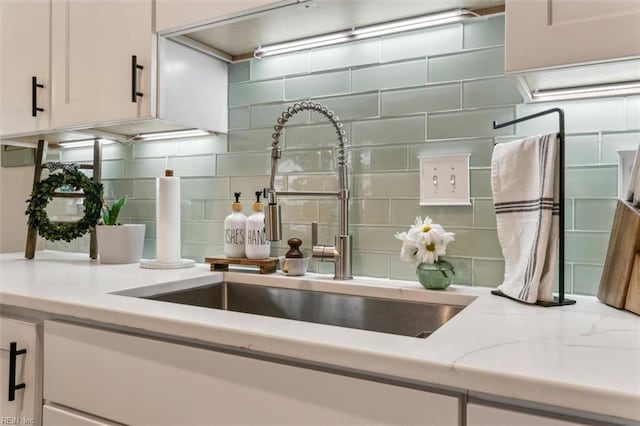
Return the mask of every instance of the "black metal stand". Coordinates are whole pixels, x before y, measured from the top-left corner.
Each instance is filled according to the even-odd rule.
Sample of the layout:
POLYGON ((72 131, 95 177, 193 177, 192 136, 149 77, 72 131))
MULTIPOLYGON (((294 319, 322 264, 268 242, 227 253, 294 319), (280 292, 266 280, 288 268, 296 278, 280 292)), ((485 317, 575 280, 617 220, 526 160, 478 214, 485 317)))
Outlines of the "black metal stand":
MULTIPOLYGON (((493 122, 493 129, 497 129, 509 126, 553 113, 558 113, 559 127, 558 135, 559 141, 558 159, 559 163, 559 244, 558 248, 559 262, 558 280, 559 286, 558 296, 551 302, 543 301, 537 301, 536 304, 547 307, 569 305, 575 304, 576 300, 567 299, 564 297, 565 293, 564 281, 565 255, 564 251, 565 241, 565 202, 564 195, 565 189, 564 185, 565 171, 565 138, 564 111, 558 107, 550 109, 502 123, 493 122)), ((494 290, 491 294, 508 297, 498 290, 494 290)))

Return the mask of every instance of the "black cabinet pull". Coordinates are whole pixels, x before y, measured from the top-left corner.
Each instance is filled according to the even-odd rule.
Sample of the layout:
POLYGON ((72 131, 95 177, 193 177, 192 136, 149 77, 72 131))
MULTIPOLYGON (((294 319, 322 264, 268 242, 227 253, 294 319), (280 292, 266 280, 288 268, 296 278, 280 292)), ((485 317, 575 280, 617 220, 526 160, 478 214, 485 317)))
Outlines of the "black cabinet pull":
POLYGON ((45 110, 42 108, 37 107, 37 88, 44 88, 44 84, 39 84, 38 85, 36 76, 32 76, 32 117, 36 117, 38 111, 42 112, 45 110))
POLYGON ((26 387, 25 383, 16 384, 16 359, 18 355, 26 354, 27 350, 25 349, 17 350, 17 342, 11 342, 10 345, 9 370, 8 397, 8 401, 12 401, 15 400, 15 391, 26 387))
POLYGON ((142 97, 143 93, 137 91, 137 69, 143 70, 145 68, 141 65, 137 64, 137 55, 132 55, 132 63, 131 69, 132 85, 131 98, 131 102, 136 103, 137 101, 137 96, 142 97))

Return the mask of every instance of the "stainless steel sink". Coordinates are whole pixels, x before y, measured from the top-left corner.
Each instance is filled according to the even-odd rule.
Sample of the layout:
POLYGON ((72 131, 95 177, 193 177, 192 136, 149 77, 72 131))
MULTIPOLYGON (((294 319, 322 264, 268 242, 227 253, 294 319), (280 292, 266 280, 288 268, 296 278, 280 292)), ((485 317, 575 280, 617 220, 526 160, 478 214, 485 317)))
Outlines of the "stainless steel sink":
POLYGON ((161 301, 247 313, 379 332, 423 338, 428 336, 462 310, 463 306, 406 301, 303 290, 225 282, 207 286, 148 296, 143 298, 161 301))

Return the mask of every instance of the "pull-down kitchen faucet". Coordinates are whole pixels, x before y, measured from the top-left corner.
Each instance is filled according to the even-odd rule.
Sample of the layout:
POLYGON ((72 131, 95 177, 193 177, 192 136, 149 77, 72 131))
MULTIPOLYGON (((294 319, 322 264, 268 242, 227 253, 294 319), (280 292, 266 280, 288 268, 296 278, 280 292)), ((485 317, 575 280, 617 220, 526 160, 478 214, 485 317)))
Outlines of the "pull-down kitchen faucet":
POLYGON ((346 140, 342 124, 332 111, 326 107, 313 102, 301 102, 289 107, 278 118, 272 135, 271 156, 271 168, 269 186, 265 191, 268 203, 265 213, 266 234, 268 240, 277 241, 281 239, 281 210, 277 202, 277 196, 328 196, 337 197, 339 208, 339 231, 335 238, 335 246, 319 245, 317 241, 318 228, 316 222, 312 223, 312 259, 324 262, 334 262, 335 271, 333 279, 352 279, 351 257, 351 237, 349 233, 348 210, 349 193, 347 182, 347 171, 345 157, 345 144, 346 140), (338 136, 338 153, 337 170, 339 181, 339 191, 285 191, 275 192, 275 177, 277 169, 277 162, 281 155, 279 143, 282 132, 289 119, 294 115, 304 110, 315 111, 326 117, 335 128, 338 136))

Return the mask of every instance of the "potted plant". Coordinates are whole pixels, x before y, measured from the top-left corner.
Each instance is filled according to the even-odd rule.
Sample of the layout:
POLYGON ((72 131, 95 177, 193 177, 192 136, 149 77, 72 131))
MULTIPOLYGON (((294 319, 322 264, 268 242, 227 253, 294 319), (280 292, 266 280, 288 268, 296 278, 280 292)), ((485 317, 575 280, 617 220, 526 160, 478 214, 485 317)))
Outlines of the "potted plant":
POLYGON ((139 262, 142 255, 144 240, 145 224, 119 224, 118 219, 121 208, 125 205, 127 197, 125 196, 117 200, 110 206, 105 202, 103 202, 102 215, 102 223, 96 226, 99 257, 101 263, 110 264, 120 264, 135 263, 139 262))
POLYGON ((396 233, 395 237, 403 242, 401 250, 401 259, 415 267, 418 279, 424 288, 438 290, 447 288, 451 283, 455 275, 453 265, 439 257, 446 254, 446 247, 449 242, 454 241, 454 233, 445 231, 441 225, 433 223, 432 219, 417 217, 415 224, 411 226, 408 232, 396 233))

